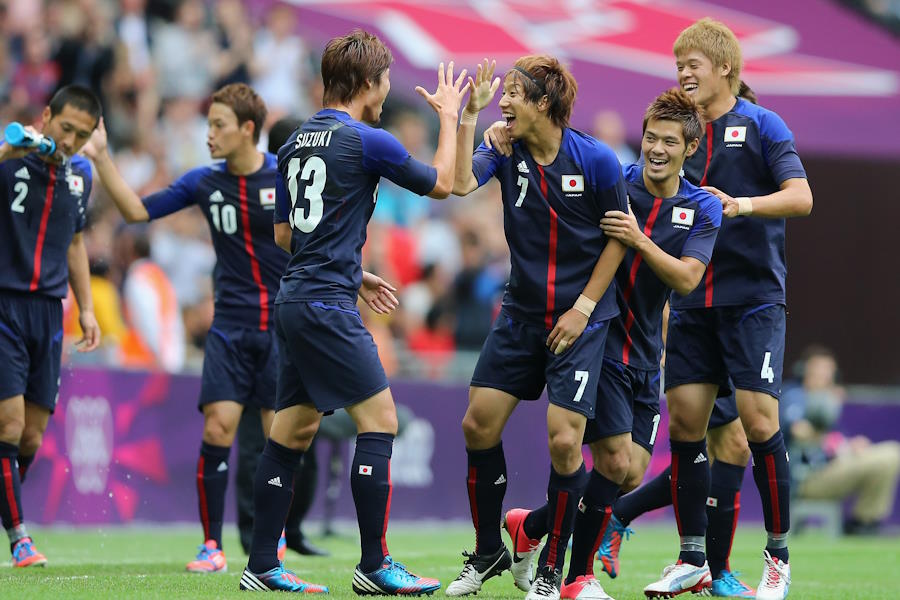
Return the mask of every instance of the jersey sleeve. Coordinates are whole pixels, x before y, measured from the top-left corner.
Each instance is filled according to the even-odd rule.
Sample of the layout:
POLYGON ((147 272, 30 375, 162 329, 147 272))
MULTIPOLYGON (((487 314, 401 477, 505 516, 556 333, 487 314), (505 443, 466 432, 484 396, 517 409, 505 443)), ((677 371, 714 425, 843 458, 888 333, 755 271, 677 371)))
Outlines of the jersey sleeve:
POLYGON ((479 187, 483 185, 489 181, 491 177, 495 175, 501 165, 508 159, 499 153, 494 149, 490 149, 482 142, 476 149, 473 155, 472 162, 472 171, 477 181, 479 187))
POLYGON ((709 193, 702 191, 704 198, 699 204, 698 213, 690 230, 681 253, 682 257, 686 256, 695 258, 708 265, 710 261, 722 218, 722 211, 721 202, 709 193))
POLYGON ((607 211, 617 210, 628 213, 628 204, 626 184, 621 165, 613 151, 604 145, 591 147, 590 152, 585 153, 585 161, 583 168, 587 179, 594 190, 594 195, 597 210, 602 217, 607 211))
POLYGON ((90 162, 85 160, 83 165, 81 165, 83 184, 83 190, 78 203, 78 212, 75 223, 75 233, 81 232, 86 227, 87 221, 87 216, 88 204, 92 190, 92 170, 90 162))
POLYGON ((166 216, 193 204, 196 202, 196 192, 200 177, 207 168, 205 167, 187 172, 165 189, 141 199, 148 212, 150 220, 152 220, 166 216))
POLYGON ((358 129, 362 143, 362 165, 365 170, 386 178, 398 185, 420 195, 426 195, 434 189, 437 179, 437 172, 435 168, 413 158, 398 140, 389 132, 379 129, 370 128, 363 130, 358 129))
POLYGON ((774 179, 779 185, 790 178, 807 178, 806 173, 796 149, 793 134, 779 115, 773 112, 764 112, 760 118, 760 131, 764 156, 774 179))
POLYGON ((279 173, 276 178, 276 199, 273 220, 275 224, 289 222, 290 205, 290 201, 283 177, 279 173))

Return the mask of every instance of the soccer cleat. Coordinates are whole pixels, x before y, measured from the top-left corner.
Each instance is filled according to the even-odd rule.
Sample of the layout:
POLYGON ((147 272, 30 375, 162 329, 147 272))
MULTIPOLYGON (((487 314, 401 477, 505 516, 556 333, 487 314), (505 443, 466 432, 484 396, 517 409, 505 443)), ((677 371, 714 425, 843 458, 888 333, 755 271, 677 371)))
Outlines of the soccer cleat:
POLYGON ((198 553, 195 560, 189 562, 186 566, 187 572, 202 573, 227 572, 227 562, 223 551, 218 548, 215 540, 207 540, 204 544, 198 547, 198 553))
POLYGON ((287 542, 286 538, 285 531, 283 530, 279 539, 277 547, 277 558, 279 562, 283 562, 286 554, 287 546, 287 542))
POLYGON ((561 572, 548 565, 545 565, 538 568, 537 575, 529 591, 526 595, 525 600, 559 600, 562 577, 561 572))
POLYGON ((711 595, 717 597, 744 598, 749 598, 751 599, 756 597, 756 591, 745 583, 737 578, 738 572, 733 573, 727 570, 723 570, 718 577, 712 580, 711 595))
POLYGON ((449 584, 445 592, 447 596, 462 596, 477 593, 481 588, 484 581, 500 574, 505 570, 510 568, 512 561, 510 554, 505 546, 501 545, 497 552, 490 555, 480 555, 466 552, 462 552, 466 560, 462 572, 454 581, 449 584))
POLYGON ((787 597, 790 583, 791 583, 790 566, 779 559, 770 555, 768 551, 764 551, 764 561, 765 561, 762 579, 757 589, 756 596, 757 600, 782 600, 787 597))
POLYGON ((328 594, 328 587, 309 583, 300 579, 291 571, 284 568, 283 564, 279 563, 279 565, 261 574, 256 574, 245 568, 240 578, 239 589, 246 591, 276 591, 315 594, 321 593, 328 594))
POLYGON ((33 541, 30 537, 24 537, 15 542, 12 551, 12 557, 11 561, 13 567, 46 566, 47 562, 46 557, 35 549, 33 541))
POLYGON ((597 556, 601 563, 603 571, 607 573, 611 578, 616 578, 619 571, 619 553, 623 539, 628 540, 634 531, 621 523, 614 513, 610 519, 603 536, 597 556))
POLYGON ((686 592, 691 592, 704 595, 711 584, 711 574, 707 563, 700 567, 679 561, 677 564, 667 566, 663 571, 661 579, 645 587, 644 592, 647 598, 670 598, 686 592))
POLYGON ((355 570, 352 585, 353 591, 358 595, 370 595, 409 596, 432 595, 441 585, 437 579, 420 577, 409 572, 403 564, 395 562, 389 554, 384 559, 380 568, 370 573, 363 573, 358 564, 355 570))
POLYGON ((598 580, 592 575, 583 575, 577 577, 572 583, 564 584, 560 591, 560 598, 567 600, 615 600, 607 594, 598 580))
POLYGON ((530 511, 523 509, 512 509, 504 515, 503 525, 511 539, 513 548, 512 561, 510 571, 518 588, 523 591, 529 591, 533 580, 533 559, 540 551, 542 547, 542 542, 528 537, 524 531, 524 522, 530 511))

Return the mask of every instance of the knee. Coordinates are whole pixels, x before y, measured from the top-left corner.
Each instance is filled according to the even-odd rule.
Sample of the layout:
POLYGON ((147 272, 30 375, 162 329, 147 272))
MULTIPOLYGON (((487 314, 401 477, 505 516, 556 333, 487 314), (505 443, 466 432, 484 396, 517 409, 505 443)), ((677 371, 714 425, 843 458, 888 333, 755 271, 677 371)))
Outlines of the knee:
POLYGON ((577 435, 577 431, 573 428, 562 428, 551 432, 548 436, 548 442, 551 458, 554 463, 563 462, 570 462, 577 453, 580 458, 582 442, 582 437, 577 435))
POLYGON ((741 426, 735 424, 735 427, 730 426, 720 435, 710 435, 708 439, 709 443, 709 452, 715 459, 731 464, 739 466, 744 466, 749 462, 751 454, 748 444, 746 435, 741 426))
POLYGON ((280 427, 276 429, 273 425, 271 439, 276 442, 286 447, 296 450, 301 450, 305 451, 309 448, 318 429, 319 422, 316 422, 286 429, 280 427))
POLYGON ((20 445, 25 427, 24 416, 9 416, 0 423, 0 441, 15 445, 20 445))
POLYGON ((227 423, 216 415, 213 414, 206 417, 204 424, 203 441, 209 444, 222 447, 231 446, 236 432, 236 424, 232 425, 227 423))
POLYGON ((43 430, 39 428, 25 426, 21 434, 21 438, 19 444, 19 449, 21 455, 28 456, 33 456, 40 447, 43 437, 43 430))
POLYGON ((639 466, 632 462, 625 478, 621 485, 621 489, 622 493, 628 493, 638 488, 642 482, 645 470, 639 466))
POLYGON ((462 425, 466 446, 471 449, 486 449, 494 446, 499 442, 500 434, 492 424, 479 419, 476 415, 471 412, 467 412, 462 421, 462 425))
POLYGON ((618 450, 607 454, 602 464, 604 473, 607 478, 614 482, 620 483, 624 482, 629 473, 631 464, 631 455, 627 448, 624 450, 618 450))
POLYGON ((685 418, 685 416, 677 413, 670 413, 669 430, 670 439, 677 441, 692 441, 701 439, 705 437, 705 425, 695 421, 694 419, 685 418))
POLYGON ((767 418, 766 416, 757 414, 752 416, 747 420, 742 419, 744 429, 746 437, 750 442, 759 443, 764 443, 771 439, 779 430, 778 421, 767 418))

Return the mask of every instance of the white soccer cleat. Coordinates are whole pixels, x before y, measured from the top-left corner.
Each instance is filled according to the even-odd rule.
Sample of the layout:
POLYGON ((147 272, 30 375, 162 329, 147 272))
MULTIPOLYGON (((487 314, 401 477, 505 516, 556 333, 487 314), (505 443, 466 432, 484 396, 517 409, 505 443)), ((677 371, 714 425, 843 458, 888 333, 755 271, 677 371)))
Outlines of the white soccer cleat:
POLYGON ((477 593, 481 588, 484 582, 492 577, 500 574, 510 567, 512 560, 506 547, 501 545, 500 549, 492 555, 480 555, 472 553, 462 552, 466 559, 462 572, 454 581, 449 584, 445 591, 446 596, 464 596, 477 593))
POLYGON ((615 600, 607 594, 598 580, 592 575, 583 575, 576 578, 572 583, 563 585, 560 592, 560 598, 563 600, 615 600))
POLYGON ((661 579, 645 587, 644 592, 647 598, 670 598, 686 592, 703 593, 711 586, 711 574, 707 563, 700 567, 686 563, 678 563, 667 566, 663 571, 661 579))
POLYGON ((530 511, 516 508, 509 511, 505 514, 502 525, 510 536, 513 545, 512 562, 510 569, 516 585, 519 589, 526 592, 530 590, 534 578, 533 571, 533 565, 534 559, 541 550, 543 545, 541 540, 530 539, 524 532, 524 521, 530 511))
POLYGON ((560 600, 560 589, 562 577, 560 571, 552 568, 548 565, 539 568, 537 575, 529 591, 525 597, 525 600, 560 600))
POLYGON ((768 551, 764 551, 764 566, 762 578, 756 592, 756 596, 757 600, 783 600, 787 597, 791 580, 790 569, 789 564, 783 562, 777 558, 771 556, 768 551))

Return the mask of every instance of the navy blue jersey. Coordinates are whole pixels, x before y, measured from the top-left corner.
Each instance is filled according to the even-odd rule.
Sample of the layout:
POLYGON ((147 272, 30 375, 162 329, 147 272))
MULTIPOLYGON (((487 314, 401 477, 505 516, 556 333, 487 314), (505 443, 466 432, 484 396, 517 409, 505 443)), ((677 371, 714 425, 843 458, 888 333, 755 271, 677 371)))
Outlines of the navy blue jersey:
MULTIPOLYGON (((694 184, 714 186, 733 197, 750 197, 766 195, 777 192, 784 181, 793 178, 806 178, 806 173, 795 148, 793 135, 778 114, 739 98, 732 110, 706 126, 706 132, 696 153, 684 163, 685 178, 694 184)), ((685 297, 673 293, 672 308, 689 308, 768 303, 785 304, 785 220, 740 216, 723 220, 720 235, 704 279, 694 292, 685 297)))
POLYGON ((48 164, 33 153, 21 158, 0 162, 0 177, 4 198, 0 205, 0 289, 22 292, 33 292, 64 299, 68 288, 68 271, 67 252, 75 233, 83 229, 86 222, 86 210, 92 183, 90 163, 84 157, 76 156, 64 165, 48 164))
MULTIPOLYGON (((511 274, 502 305, 517 319, 551 328, 557 319, 572 307, 588 281, 607 240, 599 226, 600 220, 608 210, 627 211, 627 194, 620 164, 612 150, 601 142, 576 130, 567 128, 563 132, 560 149, 552 165, 542 166, 536 163, 522 142, 513 143, 513 156, 505 157, 482 144, 474 151, 472 171, 480 187, 494 175, 501 183, 505 233, 511 256, 511 274)), ((606 320, 618 314, 613 288, 611 284, 597 304, 590 321, 606 320)))
POLYGON ((215 296, 215 324, 222 327, 252 327, 267 331, 273 324, 273 302, 289 256, 274 243, 272 212, 275 208, 277 173, 275 155, 266 153, 262 168, 247 176, 229 174, 225 162, 190 170, 167 188, 142 199, 152 220, 162 217, 194 204, 199 205, 208 221, 217 258, 214 274, 215 296))
POLYGON ((362 279, 361 251, 366 239, 366 226, 374 210, 379 179, 384 176, 400 186, 422 195, 432 191, 438 178, 435 168, 415 160, 393 135, 355 120, 343 111, 324 109, 306 121, 279 151, 278 165, 283 181, 281 206, 289 206, 288 219, 292 229, 292 255, 275 303, 326 300, 355 302, 362 279))
MULTIPOLYGON (((722 203, 714 196, 682 179, 677 194, 669 198, 654 197, 643 184, 643 165, 630 165, 624 169, 630 204, 638 224, 652 241, 665 252, 676 257, 693 257, 708 265, 722 220, 722 203)), ((611 322, 605 356, 621 363, 641 369, 655 370, 659 369, 662 350, 662 312, 670 290, 643 260, 640 254, 629 248, 616 274, 617 298, 622 315, 611 322)))

